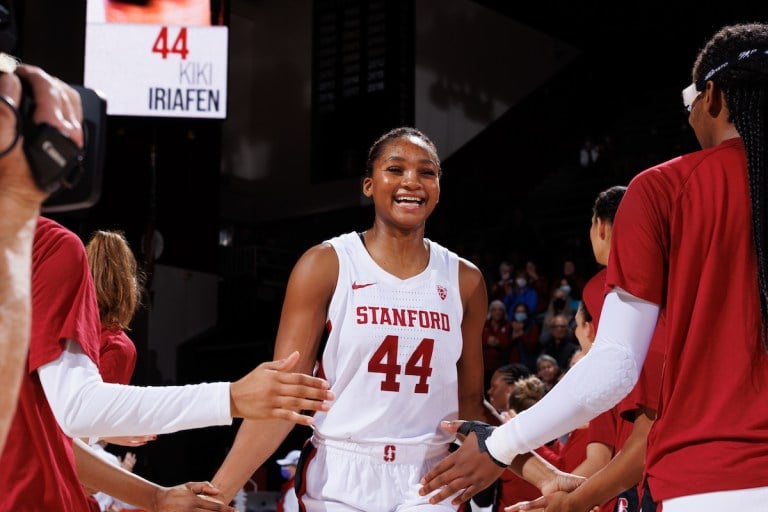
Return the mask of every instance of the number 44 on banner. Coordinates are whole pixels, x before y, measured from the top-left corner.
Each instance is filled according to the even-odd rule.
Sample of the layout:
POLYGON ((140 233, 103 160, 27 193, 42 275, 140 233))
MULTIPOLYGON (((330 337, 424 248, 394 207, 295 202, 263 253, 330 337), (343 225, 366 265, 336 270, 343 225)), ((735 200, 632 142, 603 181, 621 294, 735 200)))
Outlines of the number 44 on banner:
POLYGON ((170 49, 169 50, 168 43, 169 40, 168 35, 169 31, 168 27, 163 26, 160 31, 156 39, 152 48, 152 52, 161 54, 163 59, 167 58, 169 53, 174 54, 179 54, 182 60, 185 60, 189 52, 187 45, 187 27, 181 27, 178 32, 170 49))

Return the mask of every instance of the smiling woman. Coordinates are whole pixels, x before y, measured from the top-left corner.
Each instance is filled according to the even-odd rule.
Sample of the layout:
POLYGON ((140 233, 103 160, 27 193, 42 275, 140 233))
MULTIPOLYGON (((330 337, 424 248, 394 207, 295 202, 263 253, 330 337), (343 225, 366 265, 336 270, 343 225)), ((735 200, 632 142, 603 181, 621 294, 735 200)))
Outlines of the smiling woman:
MULTIPOLYGON (((336 510, 412 510, 428 506, 428 498, 417 495, 419 477, 446 454, 454 436, 438 429, 441 420, 465 416, 492 421, 483 407, 483 376, 481 336, 487 309, 486 286, 477 267, 425 237, 425 224, 440 199, 440 163, 435 146, 421 131, 406 127, 393 130, 380 137, 370 149, 361 190, 374 202, 375 217, 372 226, 364 232, 352 232, 330 239, 308 250, 295 265, 288 285, 276 342, 276 355, 300 349, 302 371, 310 372, 320 357, 320 371, 328 380, 337 399, 329 411, 315 415, 314 434, 303 450, 296 483, 297 496, 306 511, 327 510, 327 502, 333 502, 336 510), (318 353, 324 328, 330 332, 322 354, 318 353)), ((267 425, 244 421, 229 456, 213 480, 230 497, 271 454, 290 431, 291 424, 272 422, 267 425)), ((457 509, 446 500, 433 508, 439 512, 457 509)))

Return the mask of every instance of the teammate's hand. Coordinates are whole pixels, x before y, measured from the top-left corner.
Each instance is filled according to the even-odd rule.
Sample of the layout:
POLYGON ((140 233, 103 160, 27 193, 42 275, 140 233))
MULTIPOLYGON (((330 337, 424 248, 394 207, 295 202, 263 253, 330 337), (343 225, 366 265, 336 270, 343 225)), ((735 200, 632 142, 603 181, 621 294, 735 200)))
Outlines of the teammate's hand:
POLYGON ((558 491, 547 496, 543 496, 531 501, 521 502, 505 508, 505 512, 516 512, 520 511, 537 512, 599 512, 599 507, 590 507, 584 508, 579 506, 571 499, 571 495, 565 492, 558 491))
POLYGON ((570 493, 588 480, 586 478, 581 476, 563 472, 558 470, 559 471, 554 472, 552 478, 541 484, 541 491, 544 496, 560 491, 570 493))
POLYGON ((117 457, 121 467, 127 471, 132 472, 135 466, 137 459, 135 453, 131 452, 126 452, 123 458, 117 457))
POLYGON ((108 443, 126 447, 139 447, 157 439, 157 435, 144 435, 140 436, 119 436, 100 438, 108 443))
POLYGON ((505 511, 510 512, 522 511, 567 512, 588 512, 591 510, 598 511, 599 507, 582 506, 575 501, 570 493, 588 480, 584 477, 567 473, 556 471, 551 479, 541 484, 541 491, 544 496, 528 502, 521 502, 506 508, 505 511))
MULTIPOLYGON (((421 481, 422 487, 418 493, 423 496, 440 489, 435 495, 430 497, 430 503, 435 504, 455 494, 460 493, 451 501, 455 505, 468 501, 471 497, 489 486, 500 477, 504 469, 492 461, 489 455, 480 451, 479 444, 475 433, 471 431, 457 451, 449 455, 434 467, 421 481)), ((458 421, 441 423, 441 427, 450 432, 457 432, 463 421, 458 421)))
POLYGON ((290 373, 299 359, 299 353, 295 352, 284 359, 262 364, 240 380, 231 384, 230 391, 231 416, 252 419, 282 419, 305 425, 312 425, 312 417, 298 413, 303 410, 326 411, 331 407, 328 402, 334 399, 333 393, 329 391, 329 384, 325 380, 298 373, 290 373))
POLYGON ((169 488, 161 488, 157 493, 153 505, 152 512, 196 512, 205 511, 238 512, 233 508, 212 499, 208 499, 207 496, 216 496, 220 491, 208 482, 191 482, 169 488))

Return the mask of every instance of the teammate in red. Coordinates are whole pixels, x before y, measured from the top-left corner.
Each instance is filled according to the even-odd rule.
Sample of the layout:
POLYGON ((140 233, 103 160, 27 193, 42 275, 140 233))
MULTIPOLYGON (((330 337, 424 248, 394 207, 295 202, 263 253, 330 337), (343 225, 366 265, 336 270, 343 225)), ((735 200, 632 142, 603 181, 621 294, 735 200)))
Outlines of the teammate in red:
MULTIPOLYGON (((375 220, 366 232, 345 234, 309 249, 298 261, 290 277, 277 336, 275 354, 290 353, 300 347, 302 356, 299 369, 309 373, 320 356, 322 373, 337 398, 331 411, 315 415, 315 431, 301 458, 296 489, 302 510, 366 511, 409 510, 456 510, 446 499, 436 507, 417 492, 420 476, 445 456, 454 436, 436 427, 440 420, 463 416, 485 418, 481 335, 488 305, 486 287, 480 271, 472 264, 425 237, 425 224, 439 200, 441 167, 435 146, 424 134, 412 128, 399 128, 382 135, 370 149, 362 192, 374 202, 375 220), (327 326, 329 333, 323 352, 319 355, 322 333, 327 326)), ((231 451, 213 480, 226 498, 231 497, 279 445, 293 426, 287 422, 245 422, 241 427, 231 451)))
MULTIPOLYGON (((545 512, 559 511, 566 512, 591 510, 593 506, 599 505, 602 512, 618 511, 623 512, 634 512, 639 510, 639 490, 637 486, 642 477, 648 432, 657 407, 658 391, 661 380, 660 374, 663 361, 662 330, 658 324, 639 382, 628 396, 608 412, 601 415, 610 414, 615 424, 614 438, 612 442, 616 455, 608 464, 602 463, 601 469, 571 493, 557 492, 525 503, 521 502, 507 509, 508 512, 545 508, 545 512)), ((596 261, 604 266, 608 263, 614 218, 627 187, 615 186, 601 192, 595 200, 590 235, 591 244, 596 261)), ((599 322, 603 306, 606 272, 604 267, 584 285, 583 302, 576 314, 576 334, 584 351, 588 352, 592 345, 599 322)), ((643 509, 647 512, 653 511, 653 502, 645 503, 643 509)))
POLYGON ((658 415, 649 436, 647 467, 649 488, 665 512, 716 510, 764 511, 768 496, 768 409, 763 405, 768 392, 768 210, 766 206, 766 98, 768 87, 768 24, 729 25, 717 32, 700 52, 693 67, 693 84, 684 90, 683 101, 689 112, 689 121, 703 149, 665 162, 638 175, 630 185, 617 213, 606 282, 608 289, 594 349, 543 400, 487 437, 487 452, 481 452, 474 433, 462 447, 425 476, 422 493, 445 487, 431 499, 438 500, 465 489, 457 501, 466 499, 500 474, 497 462, 508 465, 518 455, 618 403, 636 383, 660 313, 665 316, 665 358, 658 415))

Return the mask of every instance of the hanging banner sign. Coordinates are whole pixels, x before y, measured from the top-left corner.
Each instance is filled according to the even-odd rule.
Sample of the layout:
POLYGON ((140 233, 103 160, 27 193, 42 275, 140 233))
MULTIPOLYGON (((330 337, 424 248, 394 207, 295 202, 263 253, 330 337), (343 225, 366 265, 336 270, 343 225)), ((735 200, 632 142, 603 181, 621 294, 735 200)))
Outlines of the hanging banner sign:
POLYGON ((108 114, 115 115, 226 119, 228 26, 183 25, 183 20, 173 19, 175 24, 136 22, 110 22, 94 13, 90 0, 86 30, 85 69, 84 85, 100 91, 107 98, 108 114))

